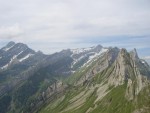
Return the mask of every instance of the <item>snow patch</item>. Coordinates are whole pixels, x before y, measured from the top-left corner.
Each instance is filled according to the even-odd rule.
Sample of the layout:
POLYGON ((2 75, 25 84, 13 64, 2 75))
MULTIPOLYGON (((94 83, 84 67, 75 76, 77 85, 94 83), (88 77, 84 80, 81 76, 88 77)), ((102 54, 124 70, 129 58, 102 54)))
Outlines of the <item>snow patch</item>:
POLYGON ((94 59, 96 60, 93 61, 97 60, 95 58, 99 58, 97 57, 99 56, 103 53, 107 51, 109 49, 102 48, 102 50, 98 53, 93 54, 95 55, 90 56, 88 60, 83 66, 87 65, 88 66, 87 64, 89 63, 94 59))
POLYGON ((80 60, 86 56, 86 55, 82 56, 81 57, 77 59, 72 59, 74 60, 71 66, 72 69, 74 65, 75 64, 80 61, 80 60))
POLYGON ((75 73, 77 71, 71 71, 71 73, 75 73))
POLYGON ((10 50, 14 45, 11 46, 7 48, 2 49, 5 51, 6 51, 10 50))
POLYGON ((17 54, 17 56, 21 54, 22 53, 24 52, 22 50, 21 52, 17 54))
POLYGON ((21 62, 25 60, 31 56, 35 54, 29 54, 24 57, 18 60, 21 62))
POLYGON ((89 51, 95 47, 90 47, 88 48, 83 48, 71 49, 71 50, 73 54, 72 55, 78 54, 89 51))
MULTIPOLYGON (((108 49, 102 48, 101 51, 99 53, 96 53, 96 52, 88 52, 87 54, 85 54, 82 56, 80 58, 76 59, 75 58, 73 59, 74 60, 71 66, 72 69, 73 67, 76 63, 79 62, 81 59, 85 58, 88 54, 93 54, 89 56, 88 61, 84 64, 81 67, 85 66, 86 65, 89 66, 90 64, 89 64, 91 61, 94 61, 97 60, 98 56, 100 56, 102 53, 106 52, 108 49)), ((82 52, 91 50, 93 47, 90 47, 90 48, 82 48, 82 49, 79 49, 79 51, 78 52, 76 51, 72 54, 72 57, 74 54, 81 53, 81 50, 82 52), (80 51, 80 52, 79 52, 80 51)), ((75 49, 78 50, 78 49, 75 49)))
POLYGON ((1 68, 1 69, 5 69, 9 67, 8 66, 15 60, 13 59, 16 59, 18 55, 19 55, 24 51, 19 52, 16 56, 15 54, 10 60, 9 63, 8 63, 2 67, 1 68))
POLYGON ((0 68, 2 69, 6 69, 8 66, 8 64, 7 64, 2 67, 0 68))
POLYGON ((5 69, 8 68, 8 67, 13 61, 17 56, 18 55, 14 55, 9 62, 10 63, 8 63, 2 67, 1 68, 1 69, 5 69))

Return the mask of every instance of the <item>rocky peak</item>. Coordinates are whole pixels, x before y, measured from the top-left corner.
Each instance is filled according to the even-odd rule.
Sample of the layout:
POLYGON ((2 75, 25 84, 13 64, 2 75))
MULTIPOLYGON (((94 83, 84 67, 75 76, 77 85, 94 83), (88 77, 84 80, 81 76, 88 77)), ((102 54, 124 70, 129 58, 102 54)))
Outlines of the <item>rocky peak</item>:
POLYGON ((109 48, 109 50, 108 50, 106 55, 105 56, 108 60, 111 65, 116 59, 120 51, 119 48, 115 47, 113 48, 109 48))
POLYGON ((142 66, 142 64, 137 63, 137 59, 139 61, 141 60, 139 59, 135 48, 132 52, 128 53, 126 49, 122 48, 124 49, 121 49, 116 60, 115 59, 114 70, 111 75, 109 79, 109 83, 116 86, 124 84, 126 82, 127 82, 127 86, 126 95, 127 99, 132 100, 136 94, 137 95, 140 92, 143 87, 145 87, 145 84, 147 84, 146 76, 141 75, 141 72, 149 69, 143 68, 146 70, 141 70, 142 66), (135 92, 133 92, 133 89, 135 89, 135 92))
POLYGON ((0 54, 1 59, 0 60, 0 69, 8 69, 8 67, 15 65, 13 64, 18 64, 20 62, 24 61, 30 57, 31 56, 35 54, 36 52, 28 47, 26 44, 20 43, 16 43, 12 41, 10 42, 6 45, 6 46, 1 49, 2 52, 0 54))
POLYGON ((137 52, 138 51, 134 48, 131 52, 130 50, 130 56, 135 60, 139 59, 137 52))
POLYGON ((70 56, 72 54, 70 49, 65 49, 67 50, 63 50, 59 53, 66 56, 70 56))
POLYGON ((25 50, 29 48, 26 44, 21 43, 17 43, 14 47, 14 49, 18 49, 25 50))
POLYGON ((14 43, 16 42, 11 41, 6 45, 6 47, 10 47, 16 44, 14 43))
POLYGON ((93 51, 97 52, 102 51, 100 50, 104 47, 100 45, 97 45, 97 46, 93 48, 93 51))
POLYGON ((120 51, 120 55, 121 53, 122 55, 127 53, 127 50, 124 48, 123 47, 120 51))
POLYGON ((113 72, 112 72, 110 77, 109 78, 109 84, 117 86, 120 85, 124 84, 125 80, 128 78, 128 74, 127 70, 128 68, 127 67, 127 63, 126 63, 128 59, 128 53, 126 49, 122 48, 119 52, 118 55, 115 60, 114 64, 111 65, 112 68, 114 68, 113 72))
POLYGON ((119 52, 118 57, 121 58, 125 59, 129 57, 129 55, 126 49, 124 48, 122 48, 119 52))
POLYGON ((10 42, 5 46, 1 49, 4 51, 7 51, 11 49, 15 44, 16 43, 12 41, 10 42))

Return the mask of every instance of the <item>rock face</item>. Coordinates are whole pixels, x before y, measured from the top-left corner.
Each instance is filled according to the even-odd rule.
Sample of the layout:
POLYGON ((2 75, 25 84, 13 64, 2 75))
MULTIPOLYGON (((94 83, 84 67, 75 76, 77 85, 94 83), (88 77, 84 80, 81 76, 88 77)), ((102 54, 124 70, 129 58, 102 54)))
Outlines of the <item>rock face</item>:
MULTIPOLYGON (((126 90, 125 96, 127 100, 132 100, 138 95, 141 90, 149 84, 149 80, 147 80, 149 77, 149 66, 145 63, 147 62, 143 63, 142 64, 143 60, 139 59, 135 48, 133 51, 129 52, 125 49, 111 48, 105 53, 104 53, 92 67, 87 73, 78 80, 77 85, 78 85, 91 80, 96 74, 101 73, 103 74, 102 79, 102 83, 107 83, 107 86, 112 86, 117 87, 121 85, 126 84, 127 85, 126 90)), ((106 90, 109 88, 104 85, 104 89, 102 90, 106 90)), ((103 88, 103 85, 100 85, 101 88, 103 88)), ((106 92, 105 95, 107 94, 106 92)))
MULTIPOLYGON (((140 68, 143 66, 138 64, 142 62, 139 58, 137 54, 136 49, 135 49, 129 53, 124 49, 121 49, 118 55, 118 56, 115 61, 112 65, 113 70, 109 76, 108 80, 110 85, 118 86, 119 85, 124 85, 122 84, 127 83, 126 97, 130 100, 141 91, 143 87, 145 87, 148 82, 147 79, 147 75, 142 75, 139 69, 140 68)), ((145 69, 148 70, 148 69, 149 68, 145 69)))
MULTIPOLYGON (((138 64, 142 62, 139 58, 137 54, 136 49, 135 49, 129 53, 124 49, 121 49, 115 62, 114 69, 114 70, 110 76, 109 83, 112 85, 118 86, 119 85, 124 85, 122 84, 127 83, 126 98, 130 100, 132 100, 134 97, 135 96, 139 94, 139 93, 142 89, 143 88, 148 84, 147 77, 147 75, 142 75, 139 69, 140 68, 143 66, 138 64)), ((145 69, 148 70, 148 69, 149 68, 145 69)))
POLYGON ((92 70, 96 73, 92 73, 94 74, 102 72, 103 70, 107 68, 113 63, 114 63, 114 62, 118 55, 119 51, 119 49, 117 48, 111 48, 105 53, 103 53, 105 54, 101 56, 96 65, 94 69, 92 70))
POLYGON ((95 59, 92 60, 92 63, 87 64, 83 67, 82 67, 69 78, 69 81, 75 81, 73 82, 69 82, 73 87, 69 89, 69 90, 65 96, 65 99, 61 100, 59 104, 58 100, 60 99, 56 99, 57 104, 56 102, 54 105, 52 101, 41 113, 45 110, 51 112, 58 112, 65 113, 69 112, 80 113, 112 113, 110 112, 119 113, 134 113, 138 112, 143 113, 149 113, 150 107, 149 103, 150 101, 150 78, 149 80, 150 72, 150 68, 146 62, 138 57, 138 55, 135 48, 133 51, 129 52, 126 49, 110 48, 107 51, 100 55, 95 59), (59 107, 47 107, 50 106, 54 106, 56 103, 56 106, 66 106, 64 107, 59 109, 59 107))

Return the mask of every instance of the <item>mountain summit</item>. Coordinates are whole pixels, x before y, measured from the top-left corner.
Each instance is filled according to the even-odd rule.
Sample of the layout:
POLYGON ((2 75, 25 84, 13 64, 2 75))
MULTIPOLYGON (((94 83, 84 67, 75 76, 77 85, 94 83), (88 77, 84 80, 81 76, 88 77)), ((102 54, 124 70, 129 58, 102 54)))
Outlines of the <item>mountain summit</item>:
POLYGON ((7 45, 0 50, 1 51, 0 56, 1 60, 0 58, 0 69, 6 69, 10 66, 19 62, 23 62, 24 61, 31 56, 33 56, 35 53, 35 51, 31 50, 33 49, 28 48, 28 46, 22 43, 9 42, 7 45))

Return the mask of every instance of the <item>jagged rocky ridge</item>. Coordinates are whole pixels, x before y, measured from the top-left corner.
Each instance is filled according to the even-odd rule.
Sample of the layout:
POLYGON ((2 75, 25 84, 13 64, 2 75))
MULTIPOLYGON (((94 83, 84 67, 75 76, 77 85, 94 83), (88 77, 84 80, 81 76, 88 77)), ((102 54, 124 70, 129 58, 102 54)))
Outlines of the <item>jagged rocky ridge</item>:
POLYGON ((94 61, 90 65, 86 65, 78 71, 74 73, 74 75, 69 78, 67 82, 73 85, 73 87, 69 89, 66 93, 55 101, 51 101, 48 107, 43 108, 40 113, 54 113, 52 112, 59 113, 108 113, 112 112, 119 113, 149 113, 150 109, 150 78, 150 69, 147 63, 143 60, 139 58, 135 49, 128 53, 126 49, 110 48, 108 51, 101 55, 94 61), (69 81, 73 80, 73 82, 69 81))
MULTIPOLYGON (((150 109, 149 103, 150 101, 150 88, 149 84, 150 70, 149 65, 143 60, 139 58, 135 49, 128 53, 126 49, 110 48, 105 48, 99 45, 95 47, 76 49, 70 49, 61 51, 61 52, 50 55, 44 55, 44 58, 37 63, 33 72, 31 73, 24 73, 25 78, 23 83, 18 82, 18 86, 10 89, 13 90, 9 93, 6 93, 1 97, 2 99, 6 97, 10 99, 8 103, 14 103, 12 104, 8 104, 5 111, 13 112, 18 113, 22 112, 29 113, 37 112, 46 113, 107 113, 111 112, 120 113, 137 113, 148 112, 150 109), (47 107, 43 107, 47 105, 47 107)), ((19 74, 20 78, 23 76, 19 74)), ((34 55, 32 58, 34 59, 34 55)), ((30 69, 33 70, 33 68, 30 69)))
MULTIPOLYGON (((46 55, 41 52, 36 52, 28 47, 28 46, 22 43, 9 42, 6 46, 1 49, 0 50, 0 95, 2 98, 6 96, 10 97, 11 103, 16 103, 13 107, 9 105, 10 110, 14 109, 18 109, 22 110, 29 100, 28 100, 30 96, 38 95, 34 101, 40 100, 40 96, 44 95, 43 91, 48 85, 53 86, 53 84, 58 83, 56 79, 64 78, 71 75, 73 73, 80 67, 84 66, 87 62, 88 63, 99 54, 106 51, 102 51, 103 47, 99 45, 100 46, 93 47, 86 49, 87 48, 77 49, 71 49, 60 51, 62 52, 55 53, 51 55, 46 55), (41 87, 40 84, 44 84, 41 87), (76 52, 74 51, 79 51, 81 52, 76 52), (14 100, 11 99, 13 98, 14 100), (21 107, 16 107, 19 106, 21 107)), ((55 90, 53 91, 57 90, 54 88, 49 87, 49 88, 55 90)), ((6 111, 8 110, 6 105, 6 111)), ((35 102, 32 102, 32 106, 33 104, 35 102)), ((21 112, 16 110, 15 110, 17 112, 21 112)))

